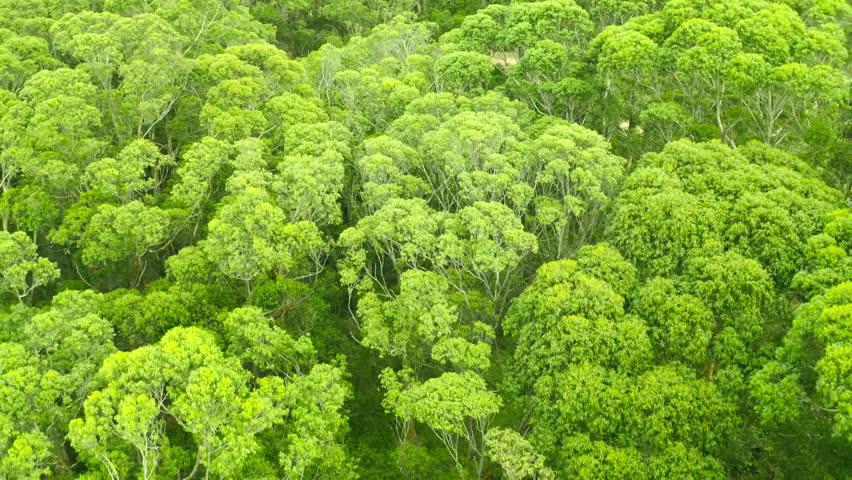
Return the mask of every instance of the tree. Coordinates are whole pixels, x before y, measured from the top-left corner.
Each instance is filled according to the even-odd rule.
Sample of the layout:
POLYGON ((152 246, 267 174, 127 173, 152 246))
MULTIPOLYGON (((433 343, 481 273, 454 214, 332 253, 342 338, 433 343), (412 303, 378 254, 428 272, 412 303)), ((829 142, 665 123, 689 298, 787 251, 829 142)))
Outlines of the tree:
POLYGON ((130 285, 138 285, 147 268, 146 254, 167 241, 170 230, 170 219, 168 213, 157 207, 148 207, 137 200, 120 206, 105 204, 100 206, 91 218, 79 242, 82 252, 82 259, 85 264, 92 266, 102 265, 126 259, 130 259, 131 269, 130 285))
POLYGON ((288 223, 282 210, 270 202, 270 197, 265 188, 266 181, 260 173, 252 172, 238 175, 231 179, 232 194, 224 199, 215 216, 208 225, 209 231, 203 247, 207 256, 218 265, 222 273, 246 283, 246 294, 251 295, 253 280, 259 275, 273 271, 298 277, 316 276, 322 269, 326 247, 315 224, 307 221, 288 223))
POLYGON ((169 199, 179 207, 187 210, 188 221, 195 218, 195 224, 191 231, 193 238, 205 219, 203 214, 208 206, 206 202, 216 194, 222 187, 221 172, 228 163, 232 152, 232 147, 228 144, 210 137, 205 137, 199 141, 190 145, 182 156, 182 160, 176 170, 177 175, 180 179, 174 185, 169 199))
POLYGON ((13 293, 21 303, 30 296, 35 289, 59 278, 60 271, 56 264, 45 258, 38 256, 37 247, 29 237, 22 232, 9 233, 0 231, 0 262, 2 270, 0 287, 4 290, 13 293))
POLYGON ((16 438, 0 462, 0 470, 5 476, 24 479, 37 479, 49 474, 51 469, 47 466, 50 456, 50 441, 42 434, 34 430, 16 438))
POLYGON ((501 467, 508 480, 522 480, 526 479, 543 480, 554 478, 553 472, 545 465, 543 457, 534 451, 532 445, 518 433, 511 430, 495 427, 488 431, 485 437, 485 444, 490 458, 501 467))
POLYGON ((435 70, 441 85, 439 91, 444 90, 462 93, 477 88, 487 88, 494 69, 491 59, 487 55, 471 52, 453 52, 439 58, 435 64, 435 70))
POLYGON ((363 181, 364 203, 375 209, 375 202, 384 202, 391 194, 407 198, 419 196, 428 200, 430 204, 445 210, 458 211, 480 202, 499 202, 512 209, 531 231, 539 236, 544 256, 560 258, 571 251, 572 246, 598 234, 605 213, 623 176, 624 160, 610 153, 610 147, 604 138, 587 129, 563 123, 545 126, 531 139, 522 130, 529 111, 522 105, 497 95, 478 97, 468 102, 438 95, 410 104, 409 113, 399 119, 408 131, 423 127, 427 129, 419 138, 400 137, 392 127, 393 141, 382 138, 365 141, 365 156, 358 162, 363 181))
POLYGON ((682 273, 690 256, 706 256, 706 252, 720 253, 729 248, 761 262, 779 286, 787 286, 794 272, 800 268, 804 241, 819 230, 822 216, 837 208, 838 192, 819 182, 807 182, 807 172, 784 156, 768 147, 751 144, 735 151, 718 143, 697 143, 681 140, 666 145, 662 152, 645 155, 634 172, 625 180, 623 189, 615 203, 609 237, 641 269, 653 274, 682 273))
POLYGON ((10 218, 21 230, 32 232, 33 242, 38 243, 38 233, 46 229, 57 222, 60 212, 57 204, 54 200, 43 188, 36 185, 26 185, 7 190, 0 201, 3 205, 1 215, 3 216, 4 230, 8 232, 8 225, 10 218))
POLYGON ((31 109, 25 129, 19 140, 25 142, 20 147, 29 149, 39 162, 29 162, 26 169, 51 191, 64 192, 72 191, 79 183, 79 178, 75 178, 86 165, 96 159, 105 146, 105 142, 98 135, 102 124, 100 111, 95 105, 96 89, 84 72, 67 69, 59 69, 52 71, 42 71, 30 78, 21 90, 19 95, 31 109))
POLYGON ((365 155, 356 161, 356 166, 360 182, 360 207, 364 212, 364 216, 374 213, 391 199, 397 198, 404 199, 420 197, 425 197, 430 190, 425 180, 412 174, 417 163, 417 151, 402 142, 385 136, 364 140, 365 155))
POLYGON ((598 232, 610 203, 623 178, 624 160, 610 153, 610 147, 603 138, 593 132, 574 125, 560 125, 549 128, 523 148, 518 162, 522 176, 528 184, 534 185, 536 196, 533 201, 536 210, 535 223, 540 237, 550 237, 548 243, 556 244, 549 256, 553 258, 561 258, 575 246, 584 244, 598 232))
POLYGON ((715 385, 691 377, 687 371, 674 365, 658 367, 632 378, 602 367, 584 363, 572 366, 552 377, 543 377, 536 393, 540 409, 533 421, 533 437, 541 450, 557 459, 560 469, 567 474, 582 474, 592 478, 643 478, 651 474, 666 478, 679 478, 686 472, 710 478, 722 478, 720 463, 714 456, 721 454, 721 446, 736 441, 734 407, 715 385))
POLYGON ((156 342, 167 331, 176 326, 184 326, 192 324, 194 320, 190 302, 188 302, 185 295, 172 291, 152 291, 146 294, 142 294, 136 290, 128 290, 118 289, 105 294, 103 302, 99 309, 102 316, 114 326, 117 334, 116 342, 120 348, 125 349, 136 347, 156 342))
POLYGON ((342 439, 348 428, 345 412, 345 402, 351 398, 351 389, 345 378, 345 372, 341 366, 318 364, 313 367, 309 373, 295 380, 289 391, 290 421, 286 430, 286 438, 290 445, 286 452, 282 452, 279 457, 279 462, 286 478, 296 479, 312 474, 320 478, 330 478, 350 479, 357 478, 353 462, 350 458, 342 439))
POLYGON ((471 306, 473 292, 478 290, 489 302, 485 315, 496 321, 503 315, 508 296, 514 287, 515 274, 522 265, 525 258, 538 250, 534 235, 524 231, 523 226, 508 207, 495 202, 479 202, 453 215, 434 211, 421 199, 404 200, 394 199, 372 215, 361 219, 356 226, 343 232, 339 240, 346 252, 340 264, 344 284, 351 290, 367 291, 375 286, 390 297, 391 278, 399 278, 405 270, 429 265, 447 281, 452 288, 464 296, 466 305, 471 306))
POLYGON ((345 251, 338 268, 341 275, 341 281, 351 292, 355 290, 364 291, 377 287, 382 291, 388 293, 404 269, 416 268, 422 261, 431 256, 436 244, 444 215, 432 210, 423 199, 404 200, 394 199, 373 214, 358 221, 355 227, 351 227, 341 232, 338 242, 345 251), (396 277, 387 278, 395 273, 396 277))
POLYGON ((271 150, 275 152, 285 144, 289 136, 291 128, 299 124, 308 124, 323 123, 328 121, 328 115, 321 107, 318 99, 307 98, 288 92, 272 98, 265 102, 263 109, 271 131, 270 135, 272 144, 271 150))
POLYGON ((797 420, 807 412, 817 415, 824 415, 831 419, 831 434, 849 441, 849 422, 850 412, 845 398, 849 393, 849 384, 843 379, 849 367, 845 359, 845 341, 849 334, 848 327, 850 282, 843 282, 831 288, 799 307, 793 325, 785 337, 783 345, 776 353, 776 361, 770 362, 751 379, 752 394, 762 420, 768 424, 783 425, 797 420), (803 402, 814 401, 819 408, 810 411, 803 408, 803 402), (807 364, 816 365, 813 373, 804 369, 807 364), (810 348, 812 343, 820 346, 816 349, 810 348), (788 399, 787 403, 775 399, 788 399))
POLYGON ((312 222, 318 226, 335 225, 341 223, 340 199, 344 186, 344 156, 329 148, 318 155, 298 155, 284 157, 279 164, 280 173, 272 183, 271 189, 278 193, 278 203, 292 220, 312 222))
MULTIPOLYGON (((87 458, 100 463, 111 478, 120 476, 125 468, 150 479, 168 465, 178 464, 178 473, 192 478, 203 471, 204 477, 237 475, 246 460, 262 448, 260 433, 289 419, 302 436, 288 436, 289 450, 285 454, 284 445, 276 445, 282 455, 281 461, 287 475, 307 471, 320 458, 317 451, 305 450, 308 446, 336 440, 344 427, 338 414, 347 391, 339 370, 327 365, 316 365, 307 376, 290 384, 275 376, 255 378, 220 350, 211 332, 191 327, 172 329, 157 343, 128 352, 117 353, 106 359, 100 372, 103 388, 89 394, 85 404, 85 417, 71 421, 69 437, 73 446, 87 458), (166 419, 174 419, 185 434, 192 435, 195 447, 194 458, 168 457, 180 453, 164 447, 173 431, 164 427, 166 419), (122 460, 121 445, 130 445, 135 451, 136 461, 128 464, 122 460), (325 426, 310 429, 308 421, 320 422, 320 415, 325 415, 325 426)), ((336 462, 345 462, 345 456, 334 456, 336 462)), ((330 458, 327 465, 336 464, 330 458)))
POLYGON ((402 274, 400 282, 400 293, 391 300, 383 301, 380 296, 372 292, 363 295, 358 304, 359 323, 364 336, 362 344, 377 351, 380 355, 398 357, 404 368, 412 369, 416 380, 421 378, 420 371, 434 366, 435 362, 466 370, 485 371, 490 363, 491 346, 486 342, 494 335, 487 326, 481 324, 465 325, 461 320, 456 307, 449 300, 449 284, 437 274, 428 271, 408 270, 402 274), (478 329, 486 341, 477 341, 474 335, 478 329))
POLYGON ((459 440, 464 439, 477 458, 477 475, 483 473, 485 455, 483 440, 492 416, 497 413, 502 403, 500 397, 487 390, 484 380, 473 372, 456 373, 450 372, 421 383, 412 382, 410 371, 404 370, 399 374, 387 369, 382 372, 381 381, 387 393, 383 404, 388 412, 404 419, 410 419, 425 423, 441 441, 450 454, 461 477, 466 478, 461 453, 458 449, 459 440))
POLYGON ((794 275, 791 286, 802 294, 804 298, 810 298, 837 284, 850 277, 849 270, 852 266, 849 254, 852 229, 852 218, 848 209, 831 212, 822 233, 816 234, 808 239, 805 249, 807 260, 805 267, 794 275))
POLYGON ((634 308, 637 313, 647 320, 649 327, 649 335, 667 356, 683 359, 688 364, 699 365, 706 359, 707 351, 716 327, 712 312, 699 298, 687 293, 679 293, 675 283, 669 279, 657 277, 647 282, 639 291, 634 308))
POLYGON ((631 373, 641 371, 647 367, 652 358, 652 346, 644 323, 640 318, 624 313, 624 297, 635 281, 635 269, 608 245, 581 249, 575 259, 547 263, 539 267, 535 279, 514 302, 503 324, 506 333, 516 340, 511 388, 521 394, 531 391, 539 378, 564 370, 570 364, 584 362, 601 365, 623 372, 631 373))
POLYGON ((108 158, 103 158, 89 164, 86 169, 86 174, 90 187, 121 200, 124 204, 137 199, 152 191, 156 191, 165 180, 168 168, 174 164, 174 159, 166 155, 161 154, 158 148, 150 142, 145 140, 137 140, 125 147, 119 154, 116 159, 108 158), (152 171, 152 176, 148 177, 148 171, 152 171))
POLYGON ((473 284, 480 288, 490 303, 489 310, 495 319, 502 318, 508 303, 508 297, 515 286, 515 274, 522 266, 525 258, 537 252, 538 246, 535 236, 525 231, 521 222, 507 206, 495 202, 477 202, 473 206, 464 208, 455 216, 450 218, 446 227, 446 232, 438 238, 437 266, 453 287, 467 296, 467 278, 473 279, 473 284))
POLYGON ((248 392, 245 374, 223 362, 222 354, 213 344, 209 333, 192 328, 171 330, 159 344, 111 356, 104 364, 101 374, 107 382, 106 389, 94 392, 86 399, 86 417, 71 422, 69 436, 74 447, 102 464, 112 479, 121 474, 116 463, 119 445, 110 438, 128 442, 137 450, 141 472, 146 479, 152 476, 161 462, 158 443, 162 441, 163 409, 167 409, 198 442, 198 452, 191 477, 199 466, 204 465, 208 477, 211 470, 222 474, 238 466, 238 462, 256 446, 253 439, 254 433, 276 422, 276 396, 280 395, 281 386, 272 381, 263 381, 253 393, 248 392), (274 401, 265 405, 265 410, 257 410, 255 402, 264 398, 274 401), (156 360, 166 352, 173 355, 156 360), (161 371, 154 376, 152 367, 161 371))
POLYGON ((87 394, 93 387, 95 375, 104 359, 115 351, 112 326, 97 313, 101 296, 90 291, 82 292, 73 291, 59 293, 53 297, 50 307, 40 311, 32 310, 21 312, 24 316, 20 325, 6 324, 5 339, 15 340, 0 345, 0 385, 7 399, 0 411, 0 423, 3 427, 0 437, 0 466, 5 474, 16 477, 34 478, 53 473, 70 472, 72 468, 65 440, 68 422, 77 415, 87 394))
POLYGON ((246 307, 231 311, 226 318, 224 326, 229 342, 229 352, 243 361, 262 371, 271 372, 278 376, 287 378, 292 374, 300 376, 309 371, 315 361, 316 352, 309 338, 303 336, 295 339, 285 330, 275 325, 263 313, 258 307, 246 307))
POLYGON ((0 371, 0 381, 6 396, 0 417, 2 432, 0 436, 0 470, 5 475, 26 478, 40 478, 50 472, 49 464, 54 457, 52 452, 55 438, 46 437, 39 429, 49 427, 56 418, 58 409, 54 402, 61 397, 60 376, 57 372, 49 370, 42 371, 37 358, 22 345, 15 343, 1 343, 0 348, 0 357, 3 361, 3 367, 0 371))

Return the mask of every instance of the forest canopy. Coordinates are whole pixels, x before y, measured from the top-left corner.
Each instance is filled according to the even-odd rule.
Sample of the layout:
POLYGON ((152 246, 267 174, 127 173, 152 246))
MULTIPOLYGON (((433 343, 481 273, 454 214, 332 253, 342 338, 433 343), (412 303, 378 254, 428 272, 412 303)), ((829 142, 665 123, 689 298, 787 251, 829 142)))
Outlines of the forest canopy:
POLYGON ((833 0, 0 0, 0 479, 341 479, 624 480, 849 478, 852 474, 852 152, 850 148, 850 3, 833 0))

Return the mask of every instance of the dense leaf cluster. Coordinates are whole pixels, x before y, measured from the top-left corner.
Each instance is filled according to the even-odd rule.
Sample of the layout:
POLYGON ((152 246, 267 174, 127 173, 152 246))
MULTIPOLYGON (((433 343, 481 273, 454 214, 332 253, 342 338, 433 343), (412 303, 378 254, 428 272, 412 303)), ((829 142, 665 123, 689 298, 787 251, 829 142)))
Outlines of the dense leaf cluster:
POLYGON ((852 8, 843 0, 561 0, 478 2, 463 0, 0 0, 0 435, 0 479, 72 478, 95 479, 602 479, 846 478, 852 474, 852 246, 848 34, 852 8))

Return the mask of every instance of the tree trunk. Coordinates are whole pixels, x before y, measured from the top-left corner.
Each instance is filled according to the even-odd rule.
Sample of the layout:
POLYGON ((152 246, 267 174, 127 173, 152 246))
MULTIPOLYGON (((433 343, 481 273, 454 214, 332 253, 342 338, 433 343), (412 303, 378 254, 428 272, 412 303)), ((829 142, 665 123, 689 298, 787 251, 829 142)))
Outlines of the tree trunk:
POLYGON ((417 440, 417 435, 415 427, 415 422, 407 418, 404 422, 404 439, 407 444, 416 444, 417 440))

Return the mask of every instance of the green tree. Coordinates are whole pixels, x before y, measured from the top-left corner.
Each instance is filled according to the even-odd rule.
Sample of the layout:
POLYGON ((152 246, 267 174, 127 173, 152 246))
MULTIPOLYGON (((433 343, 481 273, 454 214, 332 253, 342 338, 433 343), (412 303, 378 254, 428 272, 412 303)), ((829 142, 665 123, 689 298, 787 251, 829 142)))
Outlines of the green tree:
POLYGON ((516 432, 502 428, 496 427, 489 430, 485 437, 485 443, 489 456, 495 463, 499 464, 504 474, 508 480, 522 480, 526 479, 541 480, 546 480, 554 478, 553 472, 545 465, 543 457, 537 453, 529 442, 516 432))
POLYGON ((82 261, 86 264, 92 266, 102 265, 129 259, 131 267, 130 285, 135 286, 139 284, 147 268, 147 255, 168 240, 170 229, 170 219, 168 213, 157 207, 148 207, 137 200, 120 206, 115 206, 107 204, 101 205, 93 215, 79 241, 82 254, 82 261))
POLYGON ((382 373, 381 382, 387 392, 383 404, 387 411, 403 419, 415 420, 426 424, 440 440, 450 454, 462 478, 466 478, 463 462, 464 457, 458 448, 459 440, 464 438, 470 452, 474 454, 478 476, 483 473, 485 460, 484 437, 488 430, 491 418, 497 413, 502 403, 500 397, 487 390, 484 380, 473 372, 456 373, 450 372, 421 383, 412 380, 410 371, 404 370, 398 374, 386 368, 382 373))
POLYGON ((253 280, 259 275, 272 271, 297 277, 309 277, 317 275, 322 270, 326 247, 315 224, 307 221, 288 223, 282 210, 271 202, 271 198, 265 188, 266 180, 259 172, 251 172, 238 175, 231 179, 230 188, 233 193, 223 200, 220 207, 208 226, 209 232, 203 244, 206 255, 216 264, 224 274, 244 282, 247 294, 251 294, 253 280))
POLYGON ((3 272, 0 276, 2 280, 2 289, 15 295, 19 302, 23 303, 25 299, 29 299, 34 290, 59 278, 60 271, 56 264, 45 258, 38 256, 37 247, 29 237, 22 232, 9 233, 0 231, 0 262, 3 272))

